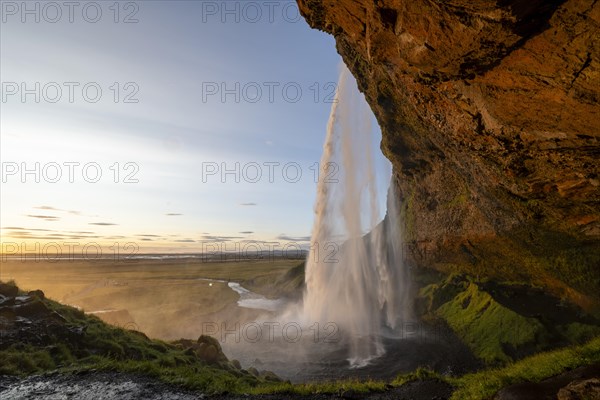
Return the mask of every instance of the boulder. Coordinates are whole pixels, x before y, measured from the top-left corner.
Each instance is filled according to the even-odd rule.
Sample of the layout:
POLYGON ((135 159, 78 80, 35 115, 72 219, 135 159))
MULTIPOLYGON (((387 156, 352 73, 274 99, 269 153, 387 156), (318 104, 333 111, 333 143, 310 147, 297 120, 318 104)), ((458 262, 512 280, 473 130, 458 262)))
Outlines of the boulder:
POLYGON ((51 312, 42 301, 36 299, 34 300, 28 301, 12 306, 11 308, 15 313, 18 316, 29 318, 34 317, 38 317, 51 314, 51 312))
POLYGON ((596 399, 600 399, 600 378, 594 378, 590 379, 573 381, 566 386, 560 389, 557 395, 557 400, 577 400, 596 399))
POLYGON ((194 349, 200 358, 210 363, 224 362, 228 361, 222 350, 221 346, 217 339, 213 337, 205 335, 201 335, 198 339, 196 344, 194 345, 194 349))
POLYGON ((260 376, 262 378, 267 381, 277 382, 281 382, 282 381, 275 373, 271 371, 265 370, 266 371, 261 371, 260 376))
POLYGON ((0 282, 0 294, 7 297, 16 297, 18 294, 18 289, 17 287, 13 285, 0 282))
POLYGON ((45 295, 43 291, 41 290, 32 290, 34 291, 29 291, 27 295, 31 297, 35 297, 39 299, 39 300, 43 300, 45 299, 45 295))

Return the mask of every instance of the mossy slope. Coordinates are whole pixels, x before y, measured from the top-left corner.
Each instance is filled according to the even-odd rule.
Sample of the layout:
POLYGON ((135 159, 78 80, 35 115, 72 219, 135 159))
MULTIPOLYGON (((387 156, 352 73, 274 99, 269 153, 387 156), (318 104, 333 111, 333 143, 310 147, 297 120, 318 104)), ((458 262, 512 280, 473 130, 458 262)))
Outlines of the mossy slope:
POLYGON ((579 344, 600 334, 600 326, 597 320, 570 305, 561 305, 559 299, 553 299, 532 288, 515 287, 478 282, 463 276, 453 275, 437 284, 430 284, 420 289, 419 308, 426 317, 443 320, 473 352, 476 356, 489 365, 502 365, 538 352, 570 344, 579 344))

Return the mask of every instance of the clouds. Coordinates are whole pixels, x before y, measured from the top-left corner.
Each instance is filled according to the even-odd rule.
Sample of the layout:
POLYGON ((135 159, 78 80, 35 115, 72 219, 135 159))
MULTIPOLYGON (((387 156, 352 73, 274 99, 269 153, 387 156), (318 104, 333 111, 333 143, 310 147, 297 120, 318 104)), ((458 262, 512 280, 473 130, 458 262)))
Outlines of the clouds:
MULTIPOLYGON (((84 216, 96 218, 99 216, 97 215, 84 215, 81 211, 73 210, 68 210, 48 205, 41 205, 32 208, 35 210, 40 210, 52 212, 53 213, 47 213, 41 214, 33 213, 26 215, 27 217, 50 222, 57 221, 61 220, 62 216, 56 215, 57 214, 67 214, 75 216, 84 216)), ((97 226, 116 226, 120 225, 117 223, 102 221, 98 222, 89 222, 88 225, 97 226)), ((173 212, 163 214, 168 217, 175 217, 182 216, 185 214, 173 212)))
POLYGON ((117 226, 118 224, 106 222, 96 222, 94 223, 89 223, 89 225, 102 226, 117 226))
POLYGON ((282 240, 296 242, 309 242, 311 238, 310 236, 299 236, 295 237, 286 235, 284 234, 280 234, 277 238, 278 240, 282 240))
POLYGON ((242 24, 198 24, 194 16, 202 5, 190 1, 175 7, 164 2, 153 2, 144 5, 144 17, 162 24, 162 29, 141 23, 134 41, 149 42, 173 55, 157 61, 153 49, 137 46, 139 51, 132 52, 130 42, 108 39, 121 37, 131 29, 121 24, 96 24, 93 29, 76 29, 77 35, 63 35, 63 29, 48 29, 41 24, 9 24, 3 49, 26 54, 36 61, 23 68, 18 57, 3 60, 2 72, 31 83, 48 78, 70 80, 62 63, 89 74, 101 84, 104 93, 99 103, 88 107, 78 93, 75 108, 60 100, 60 105, 42 104, 38 108, 50 118, 29 119, 30 105, 12 101, 10 115, 3 115, 3 154, 21 154, 29 161, 71 160, 82 164, 67 167, 61 163, 62 178, 60 186, 15 184, 3 194, 3 224, 15 226, 47 227, 75 231, 97 230, 102 235, 122 235, 145 244, 172 243, 176 239, 202 240, 202 232, 209 231, 215 236, 212 240, 241 240, 236 238, 271 240, 281 232, 292 232, 293 236, 310 232, 316 183, 310 166, 320 160, 324 131, 329 115, 329 105, 323 103, 324 89, 314 93, 305 84, 336 81, 340 57, 333 49, 333 37, 313 34, 309 29, 287 29, 281 24, 256 24, 249 30, 242 24), (218 95, 199 108, 197 92, 182 90, 174 97, 153 95, 188 86, 198 75, 198 67, 214 81, 230 83, 245 76, 262 83, 285 78, 281 73, 281 65, 302 66, 293 80, 302 83, 303 96, 298 103, 290 104, 280 86, 272 94, 264 92, 259 102, 218 101, 218 95), (121 100, 116 104, 108 87, 116 78, 133 74, 140 89, 140 104, 129 107, 122 104, 126 90, 120 92, 121 100), (251 51, 232 34, 231 28, 260 44, 265 37, 272 38, 278 49, 297 41, 303 44, 291 54, 273 51, 272 46, 259 46, 251 51), (301 164, 302 179, 293 185, 285 179, 295 174, 294 167, 283 177, 283 168, 289 162, 301 164), (202 164, 216 162, 220 171, 204 185, 201 175, 202 164), (91 161, 101 166, 102 180, 91 185, 86 178, 93 178, 97 168, 83 169, 91 161), (253 162, 260 166, 261 178, 257 184, 248 184, 254 173, 253 162), (214 36, 209 47, 196 40, 206 34, 214 36), (244 181, 236 184, 231 171, 239 161, 241 167, 235 174, 244 181), (165 237, 133 236, 138 232, 156 233, 165 237), (27 217, 22 214, 55 216, 49 220, 27 217), (13 139, 5 144, 4 132, 14 134, 13 139), (97 63, 98 56, 115 62, 97 63), (275 57, 276 61, 265 63, 265 56, 275 57), (177 62, 182 55, 189 63, 177 62), (28 40, 28 35, 36 36, 37 40, 28 40), (186 9, 189 18, 180 15, 186 9), (139 183, 125 183, 133 178, 139 183), (57 56, 65 62, 55 63, 57 56))
POLYGON ((99 239, 103 237, 94 232, 86 231, 65 231, 35 228, 11 227, 5 227, 1 229, 7 232, 3 232, 3 236, 7 238, 29 240, 55 241, 62 240, 66 240, 70 241, 74 240, 95 239, 99 239))
POLYGON ((46 215, 27 215, 27 217, 45 220, 46 221, 56 221, 60 219, 59 217, 46 215))
MULTIPOLYGON (((293 244, 297 249, 307 250, 310 236, 293 236, 281 234, 272 239, 261 239, 250 235, 256 235, 255 231, 240 231, 238 235, 230 235, 204 234, 196 235, 163 234, 159 231, 148 233, 113 235, 104 234, 102 227, 98 231, 90 230, 28 228, 24 226, 8 226, 2 228, 2 236, 6 242, 21 243, 34 241, 26 246, 41 246, 40 249, 47 244, 58 245, 65 244, 70 242, 80 246, 86 243, 103 246, 114 246, 115 241, 123 245, 130 243, 137 243, 142 253, 147 253, 171 251, 182 252, 208 252, 221 251, 225 252, 236 251, 264 251, 277 253, 286 250, 293 244)), ((101 227, 118 225, 110 222, 97 222, 88 224, 101 227)), ((122 233, 119 229, 118 233, 122 233)))
POLYGON ((40 206, 34 207, 34 209, 50 211, 54 211, 66 213, 76 215, 81 215, 81 211, 71 210, 66 210, 58 208, 51 206, 44 205, 40 206))
MULTIPOLYGON (((52 211, 56 213, 70 214, 79 216, 81 213, 80 211, 70 210, 61 209, 56 207, 45 205, 37 206, 32 208, 35 210, 52 211)), ((37 214, 30 214, 26 217, 34 218, 42 220, 51 222, 53 221, 57 221, 61 219, 61 217, 55 215, 37 214)))
POLYGON ((37 206, 39 207, 34 207, 35 209, 46 210, 52 210, 59 211, 59 209, 49 206, 37 206))
POLYGON ((244 239, 244 237, 236 236, 224 236, 208 235, 204 235, 202 238, 206 240, 213 241, 221 242, 224 241, 230 241, 238 239, 244 239))

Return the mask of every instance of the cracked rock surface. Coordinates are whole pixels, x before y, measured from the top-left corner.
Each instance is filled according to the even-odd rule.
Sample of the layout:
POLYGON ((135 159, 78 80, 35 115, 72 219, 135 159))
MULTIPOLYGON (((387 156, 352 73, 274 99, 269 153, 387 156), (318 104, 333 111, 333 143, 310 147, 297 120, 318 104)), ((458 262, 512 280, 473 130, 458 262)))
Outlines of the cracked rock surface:
POLYGON ((356 78, 383 130, 382 151, 394 164, 395 180, 402 198, 407 260, 416 265, 504 280, 516 280, 539 285, 586 308, 599 305, 600 281, 596 278, 600 257, 600 105, 600 2, 593 0, 412 0, 353 1, 349 0, 298 0, 301 12, 311 26, 334 35, 338 51, 356 78))

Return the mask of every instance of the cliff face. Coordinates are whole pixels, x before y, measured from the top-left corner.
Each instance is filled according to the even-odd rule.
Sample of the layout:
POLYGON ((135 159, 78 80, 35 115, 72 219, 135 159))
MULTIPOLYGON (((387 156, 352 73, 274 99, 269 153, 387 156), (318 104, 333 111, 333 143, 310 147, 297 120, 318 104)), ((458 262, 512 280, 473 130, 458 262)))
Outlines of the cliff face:
POLYGON ((311 26, 335 35, 338 51, 358 81, 379 122, 383 133, 382 151, 394 164, 396 181, 403 200, 407 258, 412 264, 447 271, 459 271, 502 280, 518 280, 536 284, 587 307, 600 304, 600 51, 600 3, 596 0, 389 0, 362 1, 346 0, 297 0, 302 14, 311 26))

